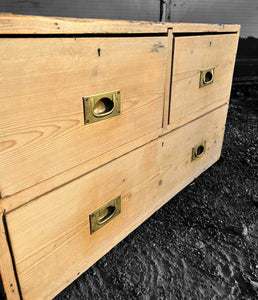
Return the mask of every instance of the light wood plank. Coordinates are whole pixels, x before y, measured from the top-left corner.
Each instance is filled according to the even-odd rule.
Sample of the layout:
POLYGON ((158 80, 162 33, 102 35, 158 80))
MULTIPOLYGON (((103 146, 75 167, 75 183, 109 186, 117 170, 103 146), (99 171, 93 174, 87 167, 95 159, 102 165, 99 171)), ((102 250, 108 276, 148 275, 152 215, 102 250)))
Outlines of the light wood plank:
POLYGON ((31 200, 32 200, 54 189, 79 177, 123 155, 155 139, 162 134, 162 128, 149 134, 132 141, 104 154, 97 157, 93 159, 79 165, 69 170, 65 171, 58 175, 46 180, 39 183, 29 188, 15 194, 11 196, 0 200, 0 209, 5 209, 6 212, 9 212, 31 200))
POLYGON ((239 31, 240 27, 239 25, 233 25, 229 24, 225 25, 217 24, 205 24, 183 23, 160 23, 141 21, 102 20, 90 19, 48 17, 1 14, 0 17, 0 34, 62 34, 105 33, 109 34, 120 33, 166 33, 168 28, 172 28, 174 33, 183 32, 228 32, 239 31))
POLYGON ((217 24, 197 23, 185 23, 181 22, 183 23, 166 23, 166 27, 172 28, 173 33, 199 33, 204 32, 208 33, 223 32, 239 32, 240 30, 240 25, 234 24, 217 24))
POLYGON ((201 112, 203 108, 230 96, 231 86, 238 42, 238 34, 226 34, 224 35, 212 35, 176 37, 174 43, 174 52, 172 78, 172 87, 170 109, 170 118, 169 123, 171 124, 183 119, 187 120, 187 116, 198 111, 201 112), (201 88, 199 87, 200 77, 200 71, 201 71, 215 66, 214 83, 201 88))
POLYGON ((193 112, 189 114, 185 117, 169 124, 168 124, 166 132, 168 132, 175 129, 183 126, 183 125, 188 123, 212 111, 217 108, 222 106, 226 104, 228 105, 229 103, 229 97, 224 97, 226 98, 221 99, 218 101, 214 102, 211 104, 204 107, 199 110, 193 112))
POLYGON ((16 280, 11 256, 7 240, 5 228, 3 223, 4 213, 1 209, 0 214, 0 272, 7 300, 20 300, 20 298, 16 280))
POLYGON ((1 72, 1 85, 0 96, 1 114, 0 129, 1 133, 0 144, 0 179, 0 191, 3 198, 63 172, 131 141, 162 128, 162 119, 167 56, 167 37, 158 37, 116 38, 10 38, 0 40, 1 72), (104 121, 85 126, 84 123, 82 97, 110 91, 121 89, 121 115, 104 121))
POLYGON ((34 299, 50 299, 88 268, 153 213, 157 209, 219 158, 222 144, 227 111, 227 105, 224 106, 138 149, 62 187, 44 195, 37 200, 33 201, 22 207, 7 214, 7 222, 24 300, 34 299), (89 232, 89 214, 117 195, 122 195, 122 213, 101 229, 91 236, 89 232), (206 152, 200 159, 191 162, 192 147, 202 140, 206 140, 206 152))
POLYGON ((27 16, 23 15, 0 14, 0 34, 86 34, 96 33, 103 34, 112 34, 121 33, 125 34, 142 33, 166 33, 168 28, 160 23, 145 21, 134 21, 112 20, 90 19, 71 18, 55 17, 27 16))

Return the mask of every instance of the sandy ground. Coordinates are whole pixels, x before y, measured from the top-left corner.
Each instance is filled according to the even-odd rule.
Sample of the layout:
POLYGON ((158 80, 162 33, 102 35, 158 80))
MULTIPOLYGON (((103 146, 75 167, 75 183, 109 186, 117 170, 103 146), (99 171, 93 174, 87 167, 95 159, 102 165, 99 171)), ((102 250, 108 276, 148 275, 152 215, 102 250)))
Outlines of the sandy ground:
POLYGON ((92 300, 101 299, 142 299, 146 300, 181 299, 258 299, 258 173, 258 85, 250 87, 233 87, 224 143, 221 159, 169 202, 60 294, 54 299, 88 299, 92 300))

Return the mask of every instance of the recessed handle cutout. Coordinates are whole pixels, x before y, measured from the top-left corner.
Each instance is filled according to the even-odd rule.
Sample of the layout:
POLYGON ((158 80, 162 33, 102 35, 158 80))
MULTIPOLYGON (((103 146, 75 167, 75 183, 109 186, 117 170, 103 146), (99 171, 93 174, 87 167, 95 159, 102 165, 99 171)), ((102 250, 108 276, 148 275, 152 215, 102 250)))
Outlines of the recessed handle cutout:
POLYGON ((111 200, 93 212, 93 213, 89 215, 90 229, 90 233, 92 234, 107 224, 112 220, 118 215, 121 213, 121 197, 120 195, 115 198, 111 200))
POLYGON ((194 147, 192 149, 192 161, 198 159, 196 158, 200 158, 205 153, 206 147, 206 141, 204 141, 194 147))
POLYGON ((121 99, 120 90, 115 90, 117 91, 113 91, 84 97, 83 98, 84 124, 87 125, 96 122, 111 118, 115 116, 120 115, 121 105, 121 99))
POLYGON ((116 206, 109 206, 103 210, 99 215, 99 219, 97 221, 98 224, 100 225, 105 223, 113 217, 115 213, 116 208, 114 207, 116 206))
POLYGON ((212 83, 213 83, 214 79, 214 72, 215 68, 213 68, 215 67, 203 70, 200 71, 200 80, 199 87, 201 88, 206 86, 212 83))
POLYGON ((98 101, 95 104, 93 110, 94 115, 98 117, 102 117, 107 115, 111 113, 113 113, 112 112, 114 108, 114 102, 109 98, 105 97, 103 98, 102 98, 98 101))

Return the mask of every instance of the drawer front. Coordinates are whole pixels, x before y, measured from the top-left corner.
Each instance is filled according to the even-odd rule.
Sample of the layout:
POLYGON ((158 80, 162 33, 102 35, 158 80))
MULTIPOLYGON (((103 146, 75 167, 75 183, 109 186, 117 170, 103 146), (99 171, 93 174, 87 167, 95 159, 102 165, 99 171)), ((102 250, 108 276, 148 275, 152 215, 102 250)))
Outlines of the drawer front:
POLYGON ((53 176, 149 133, 161 128, 163 107, 167 52, 167 36, 162 36, 147 37, 116 37, 54 38, 50 37, 26 38, 0 38, 1 72, 1 88, 0 93, 1 115, 0 129, 1 133, 0 142, 0 179, 0 189, 2 197, 12 194, 53 176), (121 111, 119 115, 99 122, 85 125, 83 101, 81 98, 120 89, 121 103, 121 111))
POLYGON ((238 41, 238 34, 219 34, 221 35, 187 36, 179 36, 174 38, 174 49, 171 92, 170 111, 169 123, 174 124, 176 128, 177 123, 181 126, 183 123, 195 118, 210 110, 209 106, 213 105, 214 109, 214 103, 218 102, 218 107, 221 103, 221 100, 226 99, 227 102, 230 95, 234 65, 238 41))
POLYGON ((222 144, 227 110, 227 104, 211 113, 125 155, 96 170, 65 185, 7 214, 6 219, 14 258, 22 295, 24 300, 31 299, 50 299, 54 296, 94 263, 173 196, 193 180, 219 158, 222 144), (96 210, 121 195, 121 212, 113 219, 101 228, 91 234, 90 221, 96 210), (205 141, 205 152, 196 159, 192 160, 193 147, 205 141))

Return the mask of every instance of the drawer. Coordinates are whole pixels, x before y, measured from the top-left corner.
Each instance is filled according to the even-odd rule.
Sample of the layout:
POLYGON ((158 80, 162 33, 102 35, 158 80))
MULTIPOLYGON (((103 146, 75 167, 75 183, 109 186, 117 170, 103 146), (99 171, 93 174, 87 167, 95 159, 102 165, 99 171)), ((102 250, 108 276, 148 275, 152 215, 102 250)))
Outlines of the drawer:
POLYGON ((49 299, 53 297, 107 252, 173 196, 216 161, 220 156, 227 110, 227 105, 226 105, 192 122, 101 167, 69 183, 42 196, 11 212, 6 215, 6 222, 15 265, 23 299, 49 299), (90 217, 98 209, 119 195, 121 199, 121 212, 101 228, 91 234, 90 217), (193 148, 198 152, 198 157, 193 159, 193 148), (198 144, 203 148, 201 154, 198 144))
POLYGON ((180 126, 189 121, 205 113, 229 100, 234 66, 238 42, 238 33, 233 34, 226 34, 191 36, 176 36, 174 39, 174 45, 173 64, 169 122, 174 128, 180 126))
POLYGON ((167 53, 167 36, 147 36, 121 37, 117 36, 101 37, 91 37, 49 36, 29 35, 24 37, 20 36, 0 38, 1 72, 1 79, 0 101, 1 105, 0 140, 0 176, 1 180, 0 187, 1 196, 5 197, 52 177, 100 155, 161 128, 162 120, 167 53), (95 95, 120 90, 120 109, 116 110, 117 115, 99 122, 88 123, 84 115, 86 108, 82 98, 91 99, 90 95, 95 95))

